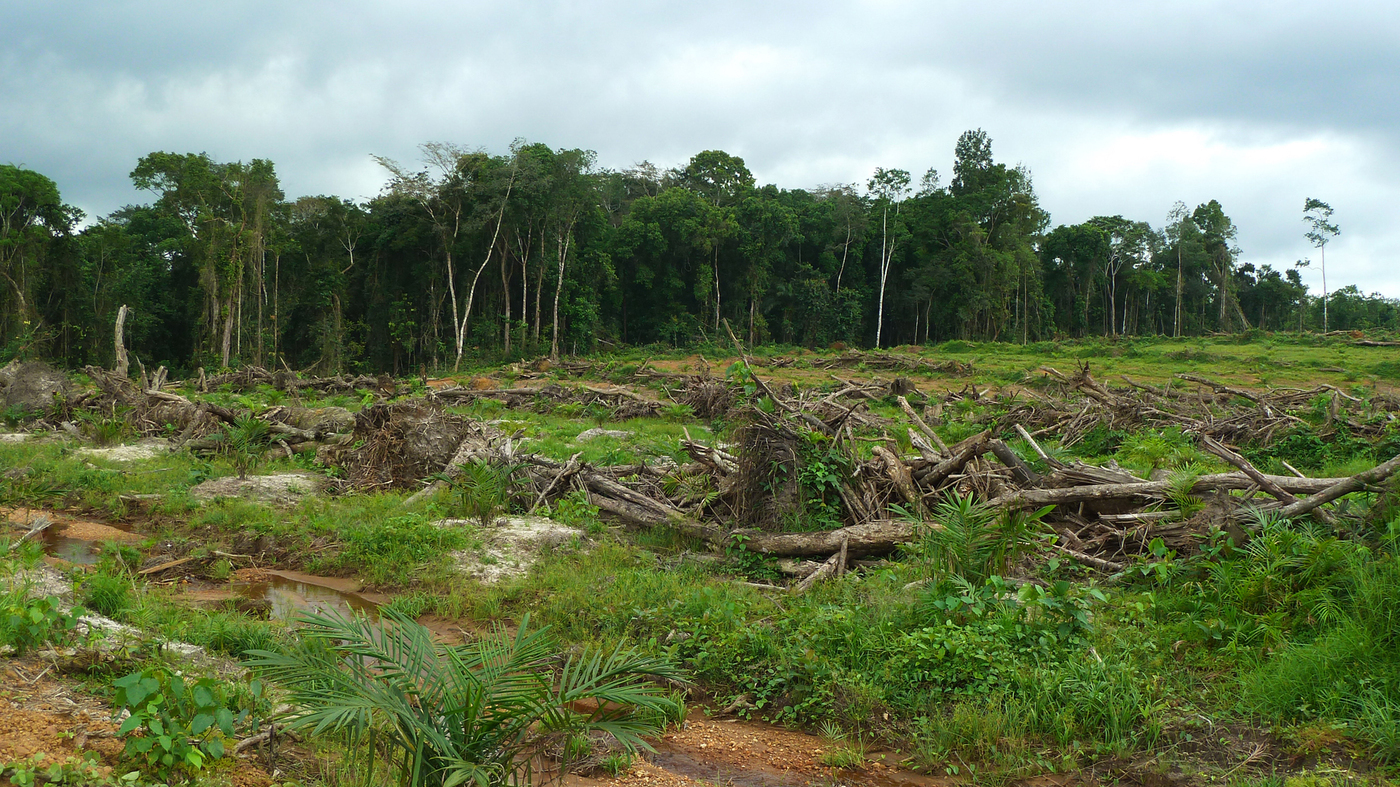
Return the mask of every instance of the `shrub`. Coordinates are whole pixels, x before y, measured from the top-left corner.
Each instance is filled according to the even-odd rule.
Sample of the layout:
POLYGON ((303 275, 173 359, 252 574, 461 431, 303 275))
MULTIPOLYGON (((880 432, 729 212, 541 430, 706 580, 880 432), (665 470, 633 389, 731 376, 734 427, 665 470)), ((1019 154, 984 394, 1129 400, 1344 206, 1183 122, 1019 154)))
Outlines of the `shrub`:
POLYGON ((31 599, 25 598, 25 587, 16 587, 0 598, 0 644, 10 645, 18 654, 45 644, 64 642, 75 628, 85 611, 80 607, 74 607, 67 612, 62 611, 60 599, 54 596, 31 599))
MULTIPOLYGON (((113 708, 130 714, 117 733, 127 736, 122 758, 140 768, 143 772, 165 781, 194 774, 203 769, 207 761, 223 758, 226 740, 249 715, 250 709, 240 709, 236 716, 222 684, 211 678, 190 681, 165 667, 153 667, 114 680, 113 708)), ((261 683, 251 683, 255 696, 261 696, 261 683)))
POLYGON ((532 762, 548 748, 600 731, 612 735, 628 753, 647 746, 642 736, 661 732, 649 718, 667 711, 673 702, 651 681, 681 677, 669 661, 643 656, 631 650, 586 651, 557 662, 557 645, 544 629, 531 630, 526 616, 516 634, 499 631, 463 646, 440 645, 426 628, 388 608, 380 622, 340 614, 302 616, 304 645, 289 653, 257 652, 247 664, 289 688, 293 710, 287 721, 294 728, 340 736, 353 754, 369 761, 386 754, 400 784, 413 787, 444 787, 472 783, 481 787, 530 782, 532 762))

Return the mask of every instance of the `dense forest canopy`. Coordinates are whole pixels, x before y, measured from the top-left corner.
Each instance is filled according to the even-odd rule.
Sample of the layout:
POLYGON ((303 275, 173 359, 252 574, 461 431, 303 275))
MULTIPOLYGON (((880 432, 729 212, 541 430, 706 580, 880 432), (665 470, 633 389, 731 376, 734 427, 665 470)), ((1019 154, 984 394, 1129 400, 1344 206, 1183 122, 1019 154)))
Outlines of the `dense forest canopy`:
POLYGON ((380 158, 388 180, 381 194, 364 204, 331 196, 285 197, 271 161, 218 162, 206 154, 152 153, 138 161, 130 177, 154 201, 124 208, 82 227, 82 212, 64 204, 53 180, 21 167, 0 165, 0 356, 43 356, 68 365, 111 361, 114 316, 128 304, 127 343, 138 358, 182 370, 252 363, 322 371, 408 372, 457 365, 464 355, 500 357, 581 352, 622 344, 695 345, 722 341, 727 327, 751 343, 884 346, 961 339, 1019 341, 1101 334, 1189 336, 1221 331, 1400 328, 1400 303, 1348 287, 1311 298, 1296 266, 1283 271, 1242 261, 1235 225, 1217 200, 1191 208, 1179 202, 1160 225, 1116 215, 1053 228, 1025 168, 996 162, 987 133, 975 129, 958 139, 950 182, 931 169, 916 184, 908 171, 880 168, 867 183, 792 190, 757 183, 742 159, 721 151, 702 151, 681 167, 665 171, 646 162, 620 172, 598 167, 594 152, 518 142, 503 156, 441 143, 424 144, 421 169, 380 158))

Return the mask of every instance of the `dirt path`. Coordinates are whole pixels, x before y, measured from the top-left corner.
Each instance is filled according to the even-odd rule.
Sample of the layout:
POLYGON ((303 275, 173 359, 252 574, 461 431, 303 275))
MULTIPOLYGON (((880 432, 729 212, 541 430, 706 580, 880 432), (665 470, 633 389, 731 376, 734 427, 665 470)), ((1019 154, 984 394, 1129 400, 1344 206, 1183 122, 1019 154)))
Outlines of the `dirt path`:
POLYGON ((636 762, 630 770, 618 777, 570 777, 565 783, 581 787, 603 785, 666 787, 724 784, 736 787, 806 787, 810 785, 861 784, 885 787, 935 787, 949 782, 910 772, 885 763, 884 753, 872 752, 863 768, 839 770, 823 764, 822 760, 836 744, 818 736, 761 723, 738 720, 712 720, 700 711, 692 712, 683 729, 670 731, 654 744, 657 751, 636 762))

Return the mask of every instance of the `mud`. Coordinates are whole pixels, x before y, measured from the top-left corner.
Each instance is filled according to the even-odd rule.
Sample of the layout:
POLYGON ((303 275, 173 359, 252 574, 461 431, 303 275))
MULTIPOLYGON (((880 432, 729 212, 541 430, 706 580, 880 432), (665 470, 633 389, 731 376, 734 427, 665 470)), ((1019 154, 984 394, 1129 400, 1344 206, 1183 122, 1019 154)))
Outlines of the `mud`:
POLYGON ((139 542, 144 538, 124 525, 109 525, 66 515, 52 511, 38 511, 27 509, 0 508, 0 520, 9 524, 13 533, 21 534, 32 526, 39 516, 45 516, 54 523, 39 536, 45 545, 45 554, 52 558, 74 564, 89 565, 96 564, 102 545, 107 542, 130 544, 139 542))
POLYGON ((690 787, 694 785, 726 784, 736 787, 806 787, 810 785, 874 785, 878 787, 942 787, 951 781, 918 774, 885 764, 883 754, 873 753, 863 768, 840 770, 823 765, 820 759, 836 745, 818 736, 756 722, 737 720, 713 720, 698 711, 692 713, 683 728, 666 733, 661 740, 654 742, 656 752, 637 762, 629 771, 616 778, 571 777, 564 783, 579 785, 647 785, 651 787, 690 787))

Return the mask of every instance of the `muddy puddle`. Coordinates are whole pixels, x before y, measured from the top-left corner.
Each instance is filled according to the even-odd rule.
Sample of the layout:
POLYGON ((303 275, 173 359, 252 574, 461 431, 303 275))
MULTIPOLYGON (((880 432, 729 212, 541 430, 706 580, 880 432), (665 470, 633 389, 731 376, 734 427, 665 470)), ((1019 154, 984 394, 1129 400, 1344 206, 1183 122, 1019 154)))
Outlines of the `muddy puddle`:
POLYGON ((293 620, 299 613, 355 612, 377 620, 380 606, 390 599, 385 595, 362 591, 360 583, 350 579, 322 577, 290 571, 259 570, 246 580, 236 579, 228 585, 229 591, 246 599, 266 602, 269 606, 269 618, 280 620, 293 620))
POLYGON ((142 540, 141 536, 132 532, 129 526, 121 524, 111 525, 67 516, 51 511, 36 511, 25 509, 0 508, 0 520, 9 524, 11 533, 18 536, 34 526, 40 518, 46 518, 53 523, 35 538, 43 542, 45 556, 73 564, 92 565, 97 563, 105 543, 134 544, 142 540))

